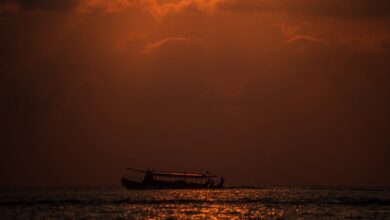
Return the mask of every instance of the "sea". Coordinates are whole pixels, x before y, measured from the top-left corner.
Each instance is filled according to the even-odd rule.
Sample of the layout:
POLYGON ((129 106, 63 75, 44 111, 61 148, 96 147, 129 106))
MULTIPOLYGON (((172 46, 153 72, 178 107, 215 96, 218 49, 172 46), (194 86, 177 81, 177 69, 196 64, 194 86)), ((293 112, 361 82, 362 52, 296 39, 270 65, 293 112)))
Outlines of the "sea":
POLYGON ((121 187, 110 187, 108 188, 18 189, 6 189, 0 190, 0 219, 390 219, 390 189, 384 188, 320 187, 253 187, 201 190, 127 190, 121 187))

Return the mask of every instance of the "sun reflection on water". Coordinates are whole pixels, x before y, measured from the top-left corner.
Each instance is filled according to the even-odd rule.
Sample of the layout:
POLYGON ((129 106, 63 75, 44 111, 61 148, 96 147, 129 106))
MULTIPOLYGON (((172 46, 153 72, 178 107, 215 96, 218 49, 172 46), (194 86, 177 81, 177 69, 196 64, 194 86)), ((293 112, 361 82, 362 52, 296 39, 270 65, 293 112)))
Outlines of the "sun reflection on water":
MULTIPOLYGON (((248 199, 248 192, 244 192, 241 190, 177 190, 175 191, 167 191, 161 194, 157 193, 162 204, 152 204, 147 207, 135 204, 128 205, 126 209, 127 213, 124 217, 139 218, 164 219, 234 219, 253 218, 264 219, 269 218, 276 219, 285 217, 286 210, 282 208, 251 203, 248 199), (132 213, 138 213, 136 217, 132 213), (241 202, 234 202, 238 200, 241 202), (139 213, 144 213, 140 215, 139 213)), ((257 191, 256 196, 262 196, 257 191)), ((290 209, 295 211, 295 207, 290 209)))

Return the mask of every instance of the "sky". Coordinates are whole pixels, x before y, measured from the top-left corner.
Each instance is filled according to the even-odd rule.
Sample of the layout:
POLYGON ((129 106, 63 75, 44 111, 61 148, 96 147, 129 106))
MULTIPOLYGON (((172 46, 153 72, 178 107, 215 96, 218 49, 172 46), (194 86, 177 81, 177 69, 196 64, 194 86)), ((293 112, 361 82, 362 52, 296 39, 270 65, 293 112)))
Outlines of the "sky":
POLYGON ((173 0, 0 0, 0 187, 118 186, 125 167, 171 171, 209 172, 225 176, 227 185, 309 185, 390 186, 390 2, 385 0, 173 0))

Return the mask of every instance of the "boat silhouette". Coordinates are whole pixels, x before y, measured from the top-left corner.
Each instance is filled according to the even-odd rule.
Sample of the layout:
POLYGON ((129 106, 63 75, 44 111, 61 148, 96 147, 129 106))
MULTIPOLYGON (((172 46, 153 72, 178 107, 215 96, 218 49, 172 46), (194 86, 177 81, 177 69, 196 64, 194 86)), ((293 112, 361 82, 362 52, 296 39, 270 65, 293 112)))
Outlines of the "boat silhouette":
POLYGON ((135 189, 216 189, 224 187, 224 177, 219 177, 215 175, 210 175, 209 172, 203 173, 172 172, 160 172, 149 170, 142 170, 131 168, 126 168, 127 170, 138 174, 138 177, 127 175, 122 177, 121 181, 123 186, 130 190, 135 189))

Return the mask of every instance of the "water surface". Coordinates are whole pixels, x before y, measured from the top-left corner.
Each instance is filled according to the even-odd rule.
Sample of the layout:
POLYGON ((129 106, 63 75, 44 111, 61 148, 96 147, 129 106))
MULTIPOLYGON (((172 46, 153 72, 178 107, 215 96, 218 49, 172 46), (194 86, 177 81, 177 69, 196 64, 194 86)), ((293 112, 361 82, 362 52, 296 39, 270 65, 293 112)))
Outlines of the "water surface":
POLYGON ((374 219, 390 219, 390 190, 374 188, 321 188, 271 187, 266 188, 236 188, 216 190, 149 190, 131 191, 121 188, 34 189, 0 190, 0 219, 149 219, 205 219, 279 219, 283 218, 326 219, 349 219, 353 218, 374 219))

